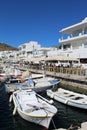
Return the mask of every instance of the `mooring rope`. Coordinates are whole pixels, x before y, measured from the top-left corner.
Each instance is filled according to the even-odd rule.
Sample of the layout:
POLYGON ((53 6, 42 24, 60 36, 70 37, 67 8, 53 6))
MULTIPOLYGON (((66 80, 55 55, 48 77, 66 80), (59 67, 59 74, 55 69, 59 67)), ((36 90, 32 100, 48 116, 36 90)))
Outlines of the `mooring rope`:
POLYGON ((52 122, 55 129, 57 129, 55 124, 52 118, 52 122))

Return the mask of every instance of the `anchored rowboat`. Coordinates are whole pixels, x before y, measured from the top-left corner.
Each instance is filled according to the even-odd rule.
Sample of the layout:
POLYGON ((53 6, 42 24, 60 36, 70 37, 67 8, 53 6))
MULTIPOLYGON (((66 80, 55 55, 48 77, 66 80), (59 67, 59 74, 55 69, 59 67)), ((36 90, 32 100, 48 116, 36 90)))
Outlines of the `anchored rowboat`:
POLYGON ((58 90, 57 91, 47 90, 47 94, 49 97, 54 99, 64 104, 66 104, 70 106, 77 107, 78 108, 87 109, 87 95, 82 94, 78 93, 63 89, 64 88, 58 88, 58 90))
POLYGON ((50 103, 52 103, 52 99, 51 101, 49 101, 41 96, 35 93, 37 92, 30 90, 20 90, 13 92, 13 93, 10 98, 10 102, 11 101, 13 97, 14 108, 13 115, 17 114, 16 113, 16 110, 20 116, 24 119, 28 121, 32 122, 45 127, 45 128, 49 128, 50 123, 52 118, 57 112, 57 108, 50 103))
POLYGON ((15 90, 24 89, 32 89, 37 92, 39 93, 48 90, 46 89, 50 89, 57 86, 60 82, 61 80, 56 79, 52 78, 43 78, 35 79, 29 78, 26 82, 22 83, 17 83, 9 84, 9 88, 8 86, 10 92, 10 88, 13 88, 14 92, 15 90))

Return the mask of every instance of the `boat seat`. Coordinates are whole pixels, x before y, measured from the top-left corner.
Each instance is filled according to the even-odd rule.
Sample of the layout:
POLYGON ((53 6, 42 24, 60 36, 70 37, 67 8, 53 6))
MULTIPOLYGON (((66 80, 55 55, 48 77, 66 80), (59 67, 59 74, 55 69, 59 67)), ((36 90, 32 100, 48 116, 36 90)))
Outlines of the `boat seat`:
POLYGON ((64 95, 66 97, 67 97, 74 96, 69 93, 62 90, 58 90, 58 93, 64 95))
POLYGON ((73 96, 69 98, 71 99, 78 100, 83 99, 85 98, 81 97, 80 97, 76 95, 73 96))
POLYGON ((60 93, 66 95, 72 95, 67 91, 69 90, 64 90, 60 88, 58 89, 58 93, 60 93))
POLYGON ((32 112, 36 109, 32 108, 28 108, 30 109, 25 109, 25 112, 28 113, 32 112))
POLYGON ((46 82, 39 82, 35 85, 37 86, 41 86, 42 87, 51 85, 52 84, 48 81, 46 82))

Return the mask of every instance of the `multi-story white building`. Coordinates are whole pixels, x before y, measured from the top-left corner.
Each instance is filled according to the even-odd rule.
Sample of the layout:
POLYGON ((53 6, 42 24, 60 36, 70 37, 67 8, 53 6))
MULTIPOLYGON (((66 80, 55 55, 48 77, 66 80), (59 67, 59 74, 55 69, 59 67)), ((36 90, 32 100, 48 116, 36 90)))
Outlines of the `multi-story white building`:
POLYGON ((61 30, 60 31, 60 32, 62 35, 60 39, 59 38, 59 43, 61 43, 62 48, 60 49, 55 50, 51 50, 48 54, 49 55, 63 55, 72 57, 80 59, 81 64, 82 63, 86 63, 87 65, 87 18, 85 18, 85 19, 78 23, 74 25, 64 28, 61 30))
POLYGON ((85 18, 85 19, 81 21, 81 22, 74 25, 68 27, 61 30, 60 31, 62 34, 61 40, 60 38, 59 41, 62 45, 62 49, 64 53, 68 56, 73 56, 71 57, 79 58, 81 63, 87 63, 87 18, 85 18))
POLYGON ((46 52, 48 49, 46 48, 42 48, 40 44, 37 43, 39 42, 34 41, 30 41, 30 42, 22 44, 17 48, 19 49, 18 56, 20 58, 29 58, 36 57, 40 57, 46 54, 46 52))

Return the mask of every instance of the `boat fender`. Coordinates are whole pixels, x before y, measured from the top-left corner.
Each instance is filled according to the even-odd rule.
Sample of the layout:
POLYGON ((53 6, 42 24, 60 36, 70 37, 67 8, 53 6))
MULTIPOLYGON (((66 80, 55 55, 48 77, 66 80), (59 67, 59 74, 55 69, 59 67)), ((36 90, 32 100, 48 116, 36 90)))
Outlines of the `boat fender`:
POLYGON ((9 102, 11 102, 13 97, 13 95, 11 95, 9 99, 9 102))
POLYGON ((52 104, 55 102, 52 100, 50 100, 49 103, 52 104))
POLYGON ((51 94, 50 97, 53 98, 54 98, 54 94, 51 94))
POLYGON ((17 107, 15 106, 13 111, 13 115, 15 115, 17 110, 17 107))

